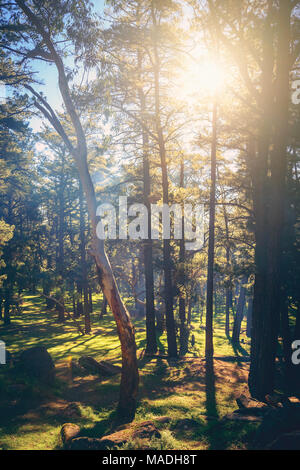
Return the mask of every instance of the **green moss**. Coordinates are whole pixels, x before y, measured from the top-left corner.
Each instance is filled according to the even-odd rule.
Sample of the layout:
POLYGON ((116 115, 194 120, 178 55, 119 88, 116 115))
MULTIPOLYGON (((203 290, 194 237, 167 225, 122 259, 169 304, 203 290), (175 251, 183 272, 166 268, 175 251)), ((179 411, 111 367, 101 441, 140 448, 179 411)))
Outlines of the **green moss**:
MULTIPOLYGON (((167 359, 142 357, 142 352, 145 346, 145 320, 134 320, 139 361, 140 371, 140 390, 136 418, 136 422, 163 416, 171 417, 171 424, 160 426, 163 439, 150 441, 149 447, 163 449, 244 448, 255 426, 232 423, 220 425, 220 418, 236 408, 234 395, 242 384, 234 376, 231 381, 221 375, 217 381, 214 397, 208 397, 205 387, 204 371, 198 358, 203 357, 205 336, 204 329, 200 327, 197 315, 193 313, 191 334, 195 336, 195 346, 190 348, 187 359, 170 365, 167 359), (174 432, 174 423, 183 417, 198 420, 199 426, 187 432, 174 432), (193 357, 199 364, 199 369, 194 369, 190 366, 194 364, 193 357)), ((46 310, 44 300, 38 296, 26 295, 23 300, 22 313, 12 317, 12 323, 8 328, 0 326, 0 337, 6 344, 7 348, 13 355, 33 346, 42 345, 47 348, 57 365, 70 362, 70 358, 77 359, 83 355, 90 355, 100 360, 108 360, 116 365, 121 363, 120 347, 114 320, 110 311, 103 320, 99 321, 101 299, 99 295, 94 297, 94 312, 91 316, 92 324, 92 335, 81 336, 70 319, 63 325, 56 322, 56 312, 46 310)), ((0 449, 54 449, 60 447, 60 431, 63 420, 56 417, 40 416, 34 419, 30 419, 30 413, 16 414, 15 418, 8 422, 0 418, 0 449)), ((88 404, 82 396, 81 410, 82 416, 75 421, 83 428, 84 435, 101 436, 110 431, 119 392, 119 375, 106 380, 93 382, 91 393, 96 397, 92 404, 88 404)), ((8 397, 7 390, 11 384, 20 383, 25 387, 15 398, 33 400, 41 396, 48 400, 66 399, 68 384, 58 379, 51 390, 41 387, 37 382, 31 381, 20 373, 0 367, 0 397, 3 404, 8 397)), ((224 318, 219 312, 215 321, 214 337, 215 356, 232 356, 238 359, 249 352, 249 340, 242 333, 241 338, 243 342, 240 348, 234 348, 224 334, 224 318)), ((166 334, 158 338, 160 351, 166 351, 166 334)), ((129 442, 127 448, 143 446, 145 443, 129 442)), ((133 299, 125 299, 129 306, 133 299)))

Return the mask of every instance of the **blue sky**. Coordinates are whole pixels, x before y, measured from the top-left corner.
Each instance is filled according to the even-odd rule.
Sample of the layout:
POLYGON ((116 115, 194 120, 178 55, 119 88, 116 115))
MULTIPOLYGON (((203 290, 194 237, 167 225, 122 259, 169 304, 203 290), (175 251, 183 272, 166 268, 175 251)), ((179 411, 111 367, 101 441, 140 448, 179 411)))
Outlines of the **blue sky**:
MULTIPOLYGON (((32 67, 36 74, 36 79, 43 84, 34 86, 36 90, 42 92, 46 96, 49 103, 55 110, 60 111, 62 108, 62 101, 60 93, 58 87, 58 78, 57 74, 56 67, 43 61, 36 61, 32 67)), ((30 124, 33 130, 37 131, 41 128, 42 122, 39 117, 34 117, 30 120, 30 124)), ((97 13, 102 13, 104 8, 105 0, 94 0, 94 8, 97 13)), ((71 66, 72 59, 70 63, 71 66)))

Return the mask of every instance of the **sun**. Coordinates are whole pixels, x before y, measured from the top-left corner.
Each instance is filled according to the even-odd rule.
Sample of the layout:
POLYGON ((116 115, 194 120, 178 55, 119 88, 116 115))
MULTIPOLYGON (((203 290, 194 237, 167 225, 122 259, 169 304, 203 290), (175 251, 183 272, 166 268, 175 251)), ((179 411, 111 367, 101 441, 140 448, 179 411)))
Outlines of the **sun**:
POLYGON ((210 94, 214 94, 221 90, 224 80, 224 72, 221 66, 216 62, 211 61, 207 61, 202 64, 197 64, 193 70, 191 75, 191 79, 190 86, 193 91, 200 91, 209 92, 210 94))
POLYGON ((180 73, 178 79, 176 86, 177 90, 176 92, 178 97, 183 100, 188 101, 195 99, 196 96, 205 96, 208 98, 212 98, 221 92, 224 87, 226 79, 225 71, 221 64, 214 60, 210 59, 206 59, 201 61, 191 60, 188 61, 180 73))

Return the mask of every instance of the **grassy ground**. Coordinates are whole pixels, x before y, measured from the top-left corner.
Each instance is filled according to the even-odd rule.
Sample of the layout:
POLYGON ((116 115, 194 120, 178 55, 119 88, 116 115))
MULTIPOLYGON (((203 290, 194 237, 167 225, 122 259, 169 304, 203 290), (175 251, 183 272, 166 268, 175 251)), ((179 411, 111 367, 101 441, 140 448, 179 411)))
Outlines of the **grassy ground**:
MULTIPOLYGON (((77 359, 83 355, 90 355, 100 360, 104 359, 120 366, 120 349, 113 318, 110 312, 99 322, 100 298, 96 297, 92 319, 92 334, 84 336, 78 333, 71 320, 62 325, 56 323, 56 314, 45 309, 44 300, 38 296, 25 296, 21 313, 14 316, 9 327, 0 326, 0 339, 5 342, 8 350, 14 354, 33 346, 42 345, 46 347, 56 363, 57 377, 55 387, 47 390, 37 382, 29 381, 22 373, 0 367, 0 449, 51 449, 60 448, 60 428, 64 422, 74 421, 84 429, 84 435, 101 436, 110 431, 119 390, 119 376, 102 381, 96 376, 72 377, 70 366, 70 357, 77 359), (81 410, 81 417, 67 420, 63 411, 68 402, 77 402, 81 410)), ((192 324, 195 344, 184 359, 171 362, 162 357, 146 358, 142 354, 145 347, 145 326, 143 320, 134 320, 135 325, 141 382, 135 423, 164 415, 171 418, 171 422, 161 426, 162 439, 151 442, 151 447, 169 449, 225 449, 246 448, 256 425, 221 421, 222 416, 236 408, 235 398, 245 389, 248 369, 247 363, 240 360, 242 356, 249 353, 248 339, 242 334, 242 347, 235 349, 224 335, 224 319, 222 314, 217 314, 215 320, 215 388, 207 387, 203 357, 204 349, 204 332, 195 313, 192 324), (183 418, 192 418, 200 424, 191 430, 175 431, 176 422, 183 418), (232 360, 225 360, 224 356, 231 356, 232 360)), ((164 334, 158 338, 161 357, 166 352, 166 338, 164 334)), ((126 447, 139 447, 139 442, 129 442, 126 447)))

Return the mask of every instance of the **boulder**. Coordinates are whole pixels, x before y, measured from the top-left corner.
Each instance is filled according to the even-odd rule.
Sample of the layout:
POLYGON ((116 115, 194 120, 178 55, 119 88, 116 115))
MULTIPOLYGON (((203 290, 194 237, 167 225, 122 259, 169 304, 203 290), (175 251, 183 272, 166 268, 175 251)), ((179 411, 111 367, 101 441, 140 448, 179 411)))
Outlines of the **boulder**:
POLYGON ((126 426, 120 426, 116 432, 106 435, 100 438, 76 437, 69 442, 68 449, 73 450, 100 450, 111 449, 122 446, 131 439, 147 439, 149 440, 153 437, 159 438, 162 436, 152 421, 144 421, 136 426, 134 430, 126 426))
POLYGON ((140 423, 133 433, 132 436, 133 439, 151 439, 152 437, 159 438, 161 437, 161 435, 154 423, 151 421, 145 421, 141 423, 140 423))
POLYGON ((129 430, 120 431, 104 436, 101 438, 97 438, 79 437, 71 440, 70 445, 69 443, 68 449, 73 450, 104 450, 108 448, 112 448, 119 447, 127 442, 131 436, 129 430))
POLYGON ((68 450, 104 450, 105 448, 99 438, 78 437, 71 440, 68 445, 68 450))
POLYGON ((78 425, 70 423, 66 423, 62 426, 61 431, 61 436, 64 447, 68 447, 71 441, 75 438, 77 438, 80 432, 80 428, 78 425))
POLYGON ((259 401, 250 397, 244 396, 246 395, 242 395, 236 399, 237 404, 240 410, 247 408, 265 408, 265 410, 268 406, 266 403, 259 401))
POLYGON ((86 369, 79 365, 78 361, 74 360, 72 357, 71 366, 72 377, 79 376, 83 376, 87 374, 87 373, 86 369))
POLYGON ((265 400, 267 404, 273 407, 282 407, 284 403, 285 404, 289 404, 290 403, 288 399, 285 395, 281 394, 274 393, 271 395, 272 394, 268 394, 265 396, 265 400))
POLYGON ((171 422, 173 420, 170 417, 166 416, 161 416, 156 418, 153 420, 157 423, 163 424, 167 424, 171 422))
POLYGON ((99 364, 103 372, 103 376, 106 372, 107 376, 112 376, 121 373, 121 367, 113 365, 107 361, 100 361, 99 364))
POLYGON ((52 359, 50 355, 45 347, 33 347, 21 353, 19 362, 20 368, 26 372, 30 376, 38 379, 42 382, 49 385, 53 384, 55 377, 55 367, 52 359))
POLYGON ((78 360, 79 365, 83 368, 88 372, 92 374, 96 374, 100 375, 104 377, 109 377, 117 374, 121 372, 121 368, 113 365, 109 363, 106 361, 100 361, 100 362, 89 356, 83 356, 78 360))
POLYGON ((236 399, 237 405, 238 403, 239 408, 232 413, 226 415, 222 418, 222 422, 227 420, 232 421, 258 422, 259 423, 263 421, 263 418, 272 408, 265 403, 244 395, 242 395, 236 399))
POLYGON ((119 431, 109 435, 103 436, 101 439, 101 444, 103 449, 119 447, 126 443, 130 438, 131 436, 129 432, 123 431, 119 431))

